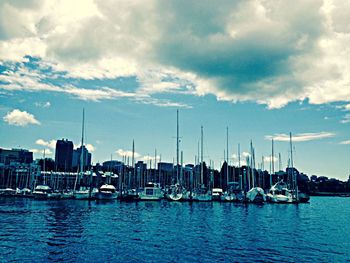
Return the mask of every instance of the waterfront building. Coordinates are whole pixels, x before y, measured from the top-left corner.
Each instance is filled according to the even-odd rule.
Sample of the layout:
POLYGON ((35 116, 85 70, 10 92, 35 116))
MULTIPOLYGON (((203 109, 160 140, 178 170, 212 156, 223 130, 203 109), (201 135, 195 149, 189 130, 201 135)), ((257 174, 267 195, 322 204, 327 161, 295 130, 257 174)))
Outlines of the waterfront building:
POLYGON ((57 140, 56 144, 55 159, 56 166, 58 171, 71 171, 72 169, 73 149, 73 142, 66 139, 61 139, 63 140, 57 140))
POLYGON ((33 162, 33 152, 23 149, 6 149, 0 148, 0 163, 7 165, 13 162, 30 164, 31 163, 33 162))

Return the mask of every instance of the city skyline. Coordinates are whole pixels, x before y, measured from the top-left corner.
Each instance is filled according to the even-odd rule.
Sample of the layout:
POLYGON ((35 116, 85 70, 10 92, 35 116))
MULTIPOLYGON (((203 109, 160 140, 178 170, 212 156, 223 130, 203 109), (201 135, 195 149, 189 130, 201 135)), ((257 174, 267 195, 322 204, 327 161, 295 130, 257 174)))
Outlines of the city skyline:
POLYGON ((93 157, 93 163, 114 159, 122 160, 123 156, 131 154, 133 139, 136 147, 136 160, 148 160, 154 158, 156 148, 163 161, 172 162, 176 159, 176 109, 180 111, 180 149, 184 154, 184 163, 195 163, 200 135, 200 126, 204 125, 204 159, 207 164, 212 160, 216 169, 224 159, 226 148, 226 127, 229 127, 229 153, 232 163, 237 165, 238 144, 240 144, 243 162, 250 151, 250 140, 254 144, 257 164, 265 157, 265 169, 269 171, 269 158, 271 154, 271 138, 275 141, 275 157, 281 152, 283 168, 287 166, 289 155, 289 131, 293 134, 295 167, 310 176, 314 174, 347 180, 350 172, 350 136, 349 132, 350 114, 350 74, 348 41, 350 37, 349 20, 344 14, 348 4, 335 1, 298 1, 294 3, 247 1, 223 1, 216 7, 206 2, 166 2, 148 1, 137 3, 98 1, 63 1, 55 4, 43 1, 5 1, 0 3, 3 19, 0 23, 0 147, 32 149, 36 158, 42 158, 44 148, 47 157, 54 158, 56 140, 64 138, 72 140, 76 149, 81 141, 82 108, 86 110, 86 144, 93 157))

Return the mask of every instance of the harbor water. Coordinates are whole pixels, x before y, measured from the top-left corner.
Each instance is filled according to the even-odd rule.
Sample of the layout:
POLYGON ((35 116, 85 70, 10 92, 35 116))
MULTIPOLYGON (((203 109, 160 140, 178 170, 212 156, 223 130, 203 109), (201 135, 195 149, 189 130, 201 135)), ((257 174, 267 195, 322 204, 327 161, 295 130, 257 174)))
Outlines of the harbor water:
POLYGON ((280 204, 249 205, 230 203, 182 203, 165 201, 129 203, 116 201, 106 202, 71 200, 51 200, 43 201, 20 198, 2 198, 0 200, 0 262, 271 262, 275 261, 288 262, 345 262, 350 259, 350 198, 332 197, 312 197, 310 203, 296 205, 280 204))

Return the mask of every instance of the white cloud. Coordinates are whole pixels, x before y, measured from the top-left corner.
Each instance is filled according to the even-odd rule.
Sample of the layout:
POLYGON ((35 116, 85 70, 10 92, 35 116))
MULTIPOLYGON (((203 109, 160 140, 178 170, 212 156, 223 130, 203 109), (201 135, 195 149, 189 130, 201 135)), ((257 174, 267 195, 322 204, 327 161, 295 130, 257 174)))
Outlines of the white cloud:
POLYGON ((278 160, 278 158, 276 157, 268 156, 264 156, 264 162, 265 162, 269 163, 273 160, 275 164, 278 160))
POLYGON ((156 155, 158 156, 154 157, 156 156, 146 155, 142 157, 142 160, 146 162, 153 161, 154 163, 154 160, 160 161, 160 156, 156 155))
MULTIPOLYGON (((44 83, 44 77, 47 74, 42 74, 39 70, 29 69, 24 66, 22 62, 15 70, 8 70, 3 74, 0 75, 0 80, 6 84, 0 85, 0 88, 8 91, 24 91, 31 92, 48 91, 68 94, 78 99, 89 101, 113 100, 121 98, 126 98, 138 102, 138 103, 154 105, 160 107, 192 108, 191 106, 183 103, 170 101, 171 100, 152 98, 146 91, 141 89, 135 92, 126 92, 113 88, 106 87, 96 88, 84 88, 71 85, 59 86, 52 84, 44 83)), ((34 104, 39 107, 49 107, 51 102, 42 103, 38 102, 34 104)), ((55 78, 57 73, 52 71, 48 77, 55 78)))
POLYGON ((248 152, 242 152, 242 156, 245 158, 249 157, 252 155, 248 152))
MULTIPOLYGON (((312 105, 339 101, 350 102, 350 65, 348 61, 350 54, 350 34, 348 12, 350 5, 347 1, 332 0, 322 1, 312 0, 307 2, 299 0, 288 3, 281 1, 222 1, 217 5, 203 1, 177 1, 169 2, 150 0, 136 2, 120 1, 26 1, 21 4, 17 1, 1 1, 0 6, 0 60, 21 62, 26 55, 40 57, 43 63, 51 64, 54 71, 65 71, 68 78, 99 79, 135 76, 141 85, 137 94, 180 93, 202 95, 213 94, 221 101, 255 101, 270 108, 280 108, 292 101, 308 100, 312 105)), ((30 82, 36 76, 28 76, 23 85, 12 83, 11 75, 5 75, 2 81, 9 82, 6 89, 11 90, 51 91, 64 92, 80 99, 96 101, 113 98, 131 98, 135 95, 122 91, 111 90, 107 88, 87 89, 70 86, 58 87, 38 81, 30 82)), ((144 102, 156 105, 177 107, 179 103, 170 101, 159 102, 145 97, 144 102)))
POLYGON ((33 104, 37 107, 44 108, 49 108, 51 105, 52 104, 48 101, 46 102, 36 102, 33 104))
POLYGON ((348 140, 340 142, 340 144, 346 145, 350 145, 350 140, 348 140))
POLYGON ((41 125, 40 124, 40 122, 31 114, 25 111, 20 111, 19 109, 15 109, 12 111, 7 113, 2 119, 10 125, 19 126, 25 126, 29 124, 41 125))
POLYGON ((39 145, 51 148, 51 149, 55 149, 56 145, 56 142, 58 141, 54 140, 46 141, 42 139, 37 139, 35 143, 38 145, 39 145))
POLYGON ((340 122, 344 124, 349 123, 350 123, 350 114, 346 114, 340 122))
POLYGON ((91 144, 87 144, 85 145, 88 151, 90 152, 94 152, 95 151, 95 147, 91 144))
POLYGON ((53 155, 53 152, 49 149, 31 149, 29 150, 35 154, 39 154, 43 155, 45 153, 46 158, 48 154, 49 155, 53 155))
MULTIPOLYGON (((133 152, 129 150, 118 149, 116 152, 120 157, 132 157, 133 152)), ((139 153, 135 152, 134 155, 135 158, 139 158, 141 155, 139 153)))
MULTIPOLYGON (((296 134, 292 135, 292 141, 294 142, 298 142, 309 141, 327 138, 334 137, 335 135, 335 133, 327 132, 320 132, 318 133, 304 133, 296 134)), ((269 135, 265 136, 265 139, 268 140, 274 139, 276 141, 286 141, 286 142, 290 140, 290 138, 289 134, 277 134, 273 135, 269 135)))
MULTIPOLYGON (((92 146, 94 145, 87 143, 89 144, 84 144, 84 145, 90 153, 95 151, 96 150, 95 146, 92 146)), ((78 145, 74 144, 74 147, 75 149, 81 147, 81 143, 77 144, 78 145)))

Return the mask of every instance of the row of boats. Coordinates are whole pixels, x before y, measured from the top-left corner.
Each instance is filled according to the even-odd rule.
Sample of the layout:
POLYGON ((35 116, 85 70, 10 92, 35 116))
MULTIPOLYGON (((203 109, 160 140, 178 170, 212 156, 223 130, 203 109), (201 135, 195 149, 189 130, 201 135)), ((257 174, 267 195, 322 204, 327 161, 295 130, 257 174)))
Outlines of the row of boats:
POLYGON ((56 199, 69 199, 92 200, 108 200, 119 199, 125 201, 158 201, 162 199, 166 199, 170 201, 187 201, 206 202, 215 201, 230 202, 253 203, 261 204, 266 202, 277 203, 297 203, 309 201, 309 196, 302 193, 296 193, 289 189, 287 184, 281 181, 271 187, 267 194, 261 187, 254 187, 246 192, 239 189, 232 188, 224 191, 220 188, 214 188, 210 190, 204 187, 192 190, 188 190, 177 184, 162 189, 159 183, 147 182, 144 188, 138 189, 129 189, 118 191, 112 184, 105 184, 98 188, 81 188, 78 190, 53 191, 48 185, 38 185, 32 190, 27 188, 21 189, 14 189, 8 188, 4 189, 0 189, 0 196, 16 196, 32 198, 43 200, 56 199))

